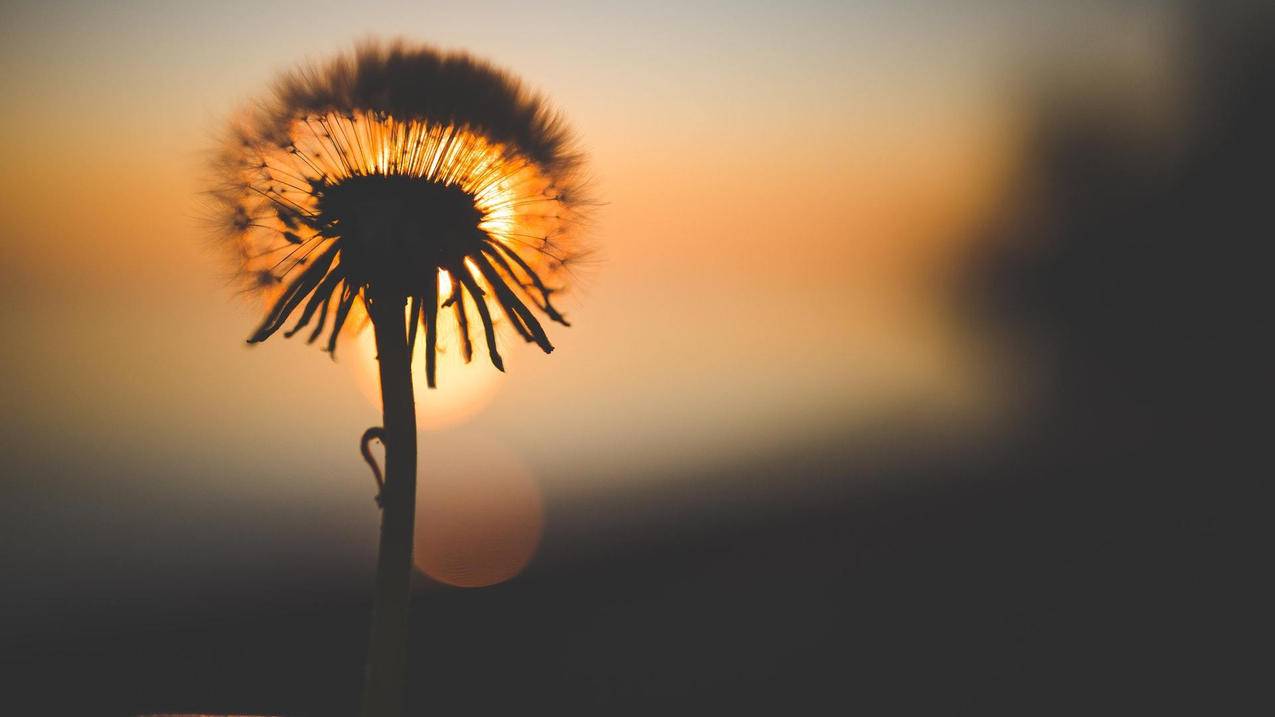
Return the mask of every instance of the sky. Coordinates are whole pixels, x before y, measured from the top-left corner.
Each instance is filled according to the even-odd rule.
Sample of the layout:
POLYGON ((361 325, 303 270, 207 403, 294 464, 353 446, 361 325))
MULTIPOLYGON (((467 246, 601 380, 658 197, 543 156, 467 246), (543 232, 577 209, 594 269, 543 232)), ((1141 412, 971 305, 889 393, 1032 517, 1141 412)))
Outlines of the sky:
POLYGON ((500 558, 513 574, 533 556, 544 525, 590 512, 590 498, 635 487, 711 503, 694 489, 695 474, 738 463, 741 455, 841 439, 900 411, 945 429, 977 431, 1009 390, 947 306, 948 273, 1013 180, 1021 73, 1036 65, 1097 65, 1156 81, 1172 19, 1153 4, 868 2, 761 3, 9 2, 0 8, 0 300, 3 372, 0 516, 9 519, 4 569, 27 577, 15 595, 94 589, 129 593, 129 575, 158 571, 204 588, 230 574, 269 580, 282 562, 303 575, 368 576, 378 520, 357 438, 380 419, 367 339, 347 342, 335 360, 296 340, 244 345, 262 307, 232 294, 219 246, 206 225, 207 154, 226 118, 299 60, 322 59, 366 37, 402 37, 471 52, 516 72, 563 111, 586 153, 596 207, 588 236, 597 253, 563 304, 574 326, 552 331, 556 352, 512 351, 504 376, 485 365, 444 366, 438 397, 418 393, 430 428, 420 438, 422 492, 474 520, 452 543, 464 551, 478 533, 517 534, 500 558), (476 494, 505 496, 506 517, 476 494))

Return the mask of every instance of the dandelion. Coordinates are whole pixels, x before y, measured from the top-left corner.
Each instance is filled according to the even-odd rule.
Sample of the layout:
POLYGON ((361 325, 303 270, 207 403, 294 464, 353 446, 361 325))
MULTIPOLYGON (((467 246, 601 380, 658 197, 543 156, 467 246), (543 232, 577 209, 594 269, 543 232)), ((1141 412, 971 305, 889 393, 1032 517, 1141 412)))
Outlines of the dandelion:
POLYGON ((580 156, 571 150, 568 130, 542 98, 525 90, 515 78, 467 55, 408 45, 368 43, 321 66, 306 67, 280 77, 271 96, 237 118, 214 163, 219 224, 236 257, 244 289, 265 295, 269 309, 248 343, 259 343, 281 331, 289 337, 305 330, 311 344, 326 335, 325 349, 335 355, 340 337, 364 315, 374 330, 385 423, 364 436, 382 438, 386 451, 384 483, 378 500, 383 511, 374 613, 363 711, 365 715, 401 714, 406 662, 406 628, 415 500, 416 432, 410 356, 423 332, 427 385, 435 387, 439 326, 452 321, 464 360, 469 362, 480 339, 493 366, 504 371, 497 332, 502 324, 547 353, 554 350, 541 319, 569 325, 553 301, 569 284, 572 265, 582 256, 576 237, 581 221, 580 156))

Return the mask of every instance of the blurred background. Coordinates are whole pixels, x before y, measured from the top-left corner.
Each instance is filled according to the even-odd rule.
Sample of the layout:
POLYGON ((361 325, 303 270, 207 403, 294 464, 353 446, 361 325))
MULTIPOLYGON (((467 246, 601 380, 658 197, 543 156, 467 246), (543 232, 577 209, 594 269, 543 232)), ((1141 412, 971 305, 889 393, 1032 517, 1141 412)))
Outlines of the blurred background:
POLYGON ((513 352, 508 371, 443 363, 439 391, 418 393, 423 418, 410 703, 417 713, 488 714, 514 709, 572 714, 902 712, 925 706, 960 712, 1226 703, 1248 678, 1227 660, 1240 590, 1218 543, 1231 530, 1220 480, 1245 471, 1227 402, 1252 388, 1231 328, 1258 300, 1245 247, 1270 235, 1259 217, 1271 182, 1259 164, 1271 122, 1272 14, 1267 3, 940 1, 623 3, 11 2, 0 5, 0 348, 0 680, 23 714, 128 715, 169 710, 349 716, 358 708, 379 516, 357 438, 380 420, 369 336, 344 344, 335 361, 297 340, 245 346, 261 307, 232 294, 223 257, 203 222, 207 153, 226 117, 297 61, 322 58, 367 36, 400 36, 476 53, 518 73, 562 108, 591 159, 596 255, 564 304, 574 327, 553 332, 556 353, 513 352))

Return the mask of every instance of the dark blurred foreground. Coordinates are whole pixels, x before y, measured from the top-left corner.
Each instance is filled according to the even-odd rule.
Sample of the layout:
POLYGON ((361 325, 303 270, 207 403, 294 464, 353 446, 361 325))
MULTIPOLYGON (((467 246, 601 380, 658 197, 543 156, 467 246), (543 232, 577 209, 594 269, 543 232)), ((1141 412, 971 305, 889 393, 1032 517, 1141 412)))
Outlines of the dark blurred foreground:
MULTIPOLYGON (((1258 426, 1227 419, 1254 383, 1234 330, 1251 299, 1246 247, 1270 237, 1263 213, 1271 181, 1255 165, 1273 122, 1269 12, 1201 13, 1189 49, 1196 72, 1186 121, 1150 156, 1106 108, 1082 100, 1044 103, 1024 169, 1024 197, 1011 197, 965 272, 955 304, 990 337, 1027 346, 1036 381, 1026 416, 993 447, 948 453, 905 447, 891 461, 859 462, 844 436, 829 435, 791 454, 723 470, 722 491, 764 474, 824 487, 864 480, 895 488, 872 493, 825 490, 817 507, 797 498, 652 522, 669 529, 605 530, 572 561, 542 567, 511 583, 476 591, 429 589, 418 600, 412 638, 413 714, 658 714, 910 712, 1141 713, 1162 707, 1216 714, 1243 707, 1257 664, 1240 656, 1252 613, 1237 575, 1241 557, 1222 541, 1239 531, 1225 486, 1246 471, 1245 435, 1258 426)), ((211 601, 162 615, 70 613, 56 631, 15 629, 1 647, 8 714, 123 715, 149 711, 224 711, 336 716, 356 714, 368 610, 358 596, 286 594, 245 604, 211 601)), ((619 501, 658 517, 660 504, 633 494, 619 501)), ((592 541, 594 536, 549 534, 545 541, 592 541)))

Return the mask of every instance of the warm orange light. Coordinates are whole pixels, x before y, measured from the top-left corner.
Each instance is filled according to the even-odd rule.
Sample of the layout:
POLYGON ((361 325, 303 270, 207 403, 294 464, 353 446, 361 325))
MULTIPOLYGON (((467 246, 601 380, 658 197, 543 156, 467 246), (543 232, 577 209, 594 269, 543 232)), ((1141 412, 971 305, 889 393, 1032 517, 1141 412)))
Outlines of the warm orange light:
MULTIPOLYGON (((503 385, 506 374, 492 370, 468 370, 459 350, 457 329, 452 324, 441 324, 436 369, 440 378, 435 389, 426 388, 424 346, 419 336, 412 362, 414 392, 418 430, 433 431, 461 424, 472 418, 488 406, 503 385)), ((369 327, 359 333, 354 342, 353 360, 348 362, 361 393, 379 411, 382 407, 373 331, 369 327)), ((480 342, 474 344, 474 363, 486 363, 485 349, 480 342)), ((506 365, 511 357, 505 356, 506 365)))
POLYGON ((439 297, 440 301, 446 301, 451 294, 453 289, 453 284, 452 279, 448 271, 444 270, 439 270, 439 297))

